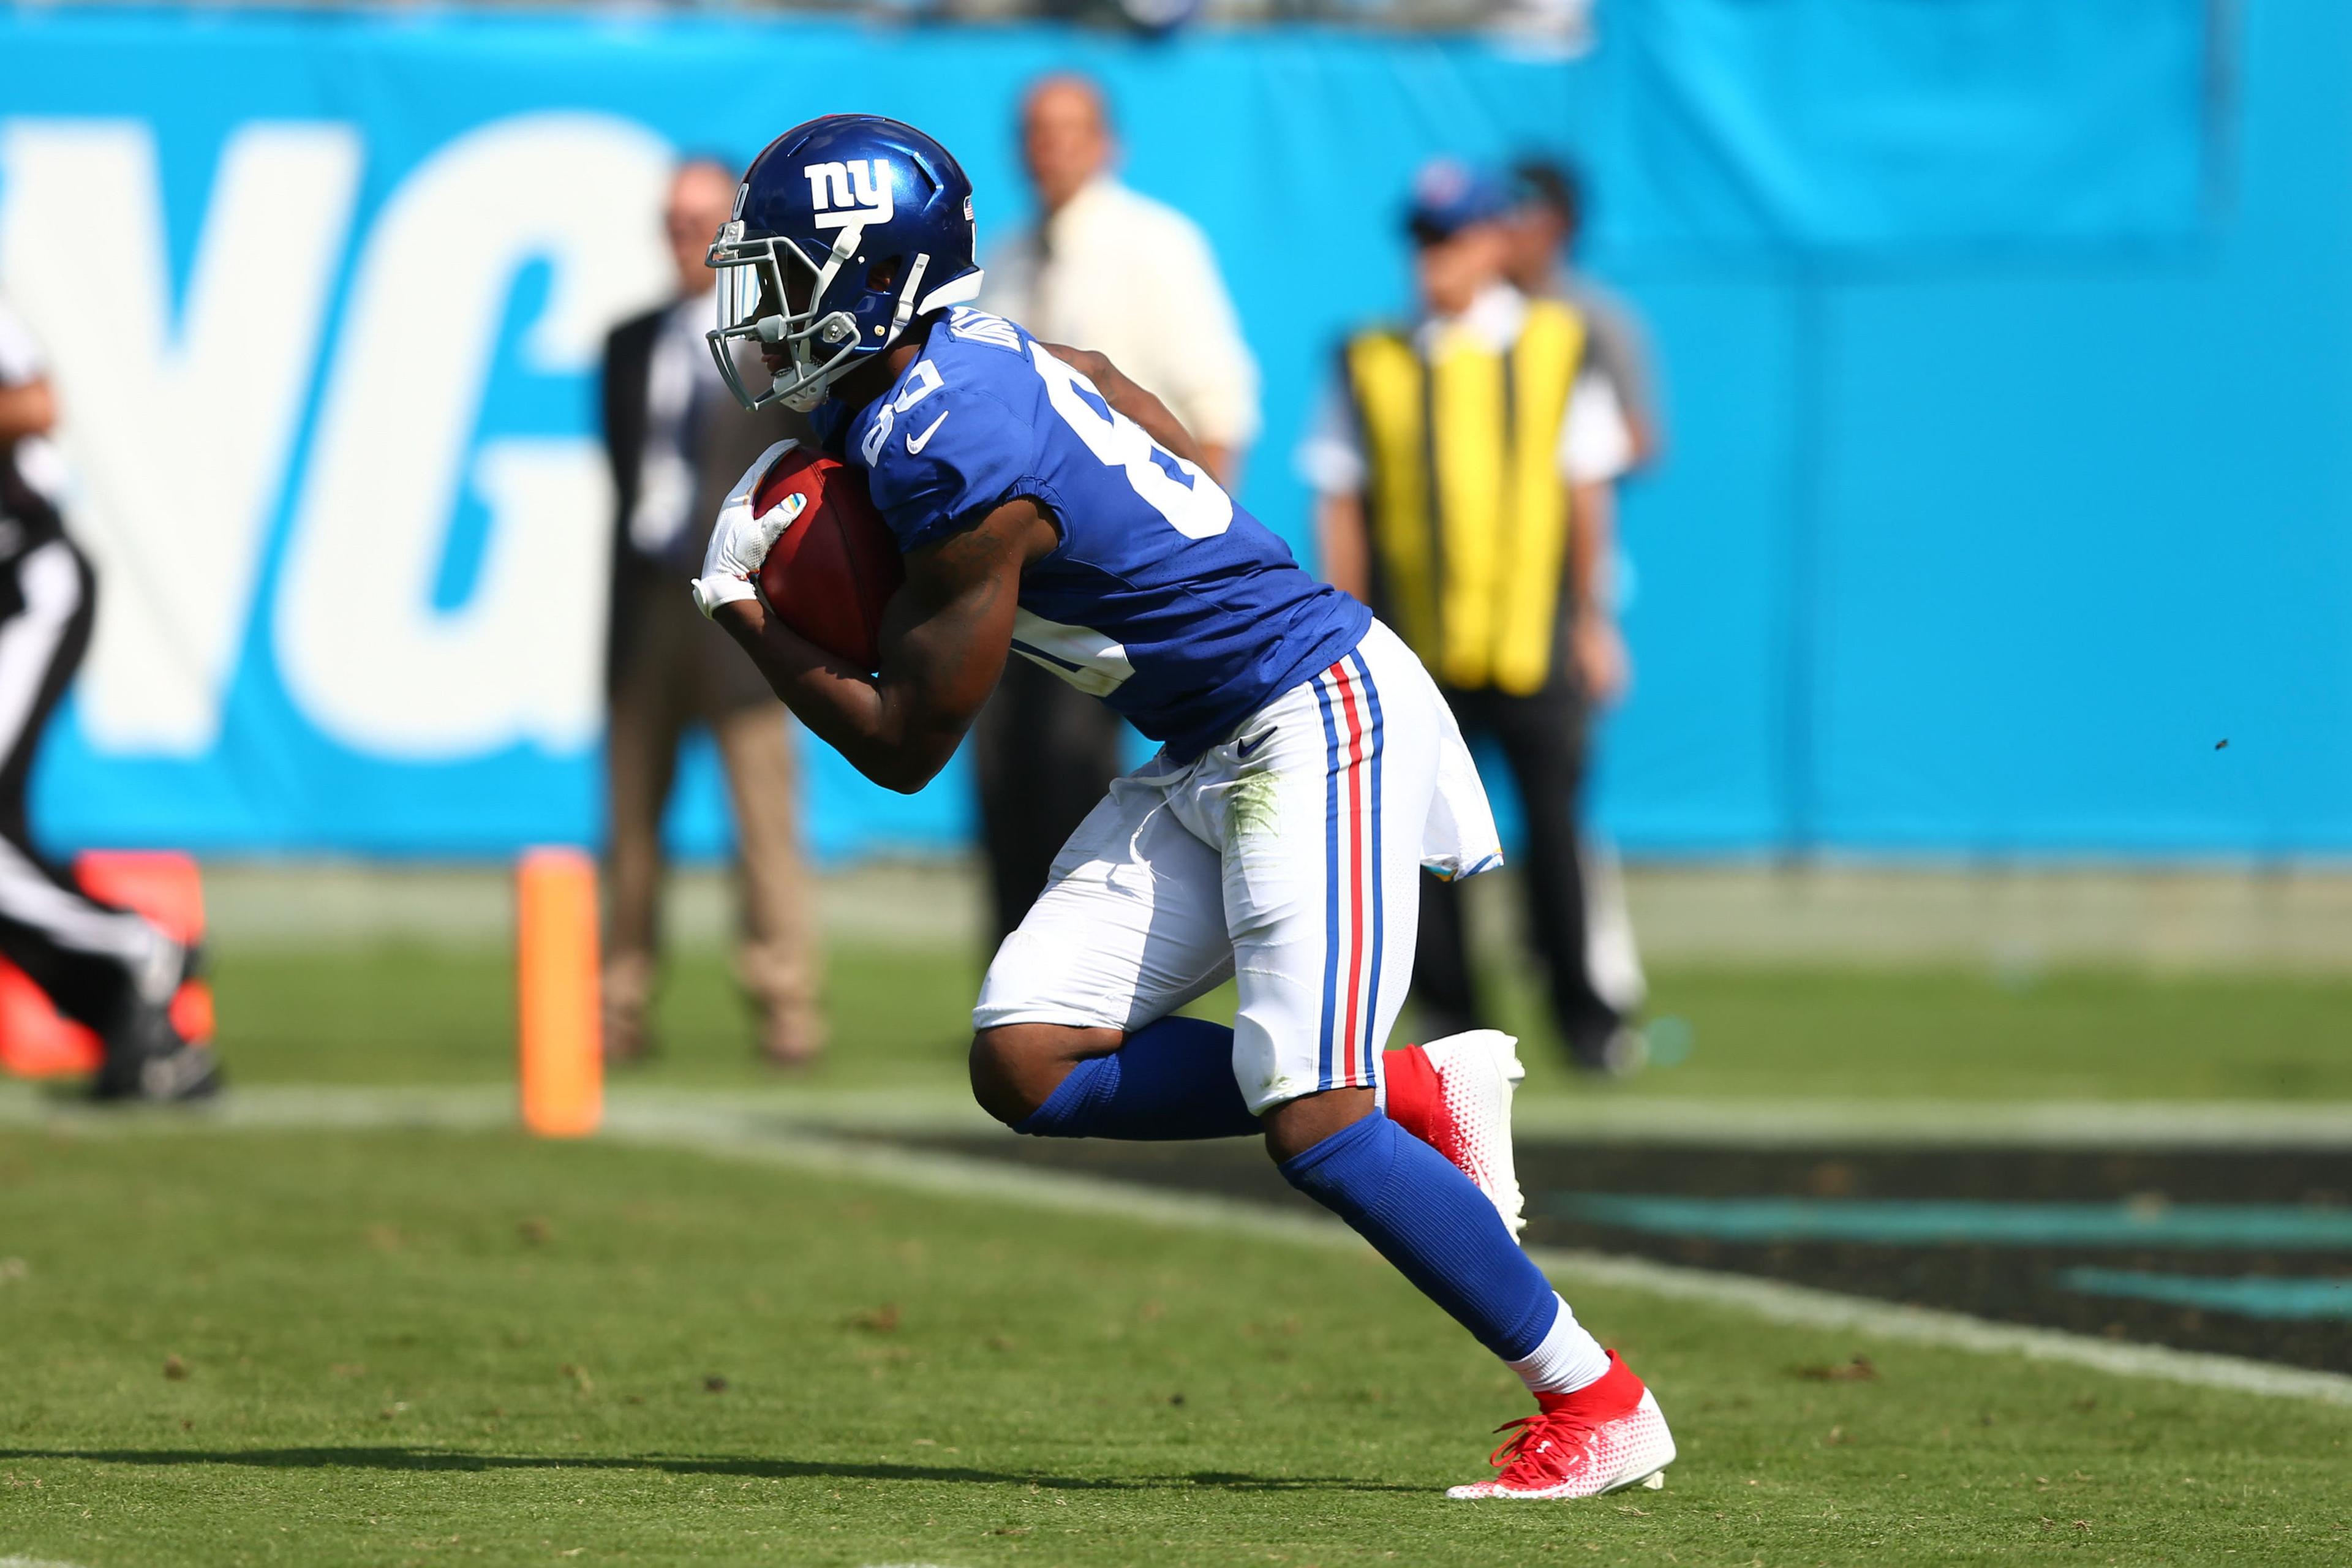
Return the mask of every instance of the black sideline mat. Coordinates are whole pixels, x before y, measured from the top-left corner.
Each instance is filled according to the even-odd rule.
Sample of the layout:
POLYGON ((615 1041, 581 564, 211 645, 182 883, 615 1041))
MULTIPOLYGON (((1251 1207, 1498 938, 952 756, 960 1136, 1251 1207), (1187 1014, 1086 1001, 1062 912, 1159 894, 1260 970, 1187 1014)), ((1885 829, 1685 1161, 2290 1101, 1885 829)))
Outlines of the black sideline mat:
MULTIPOLYGON (((2352 1373, 2352 1160, 2338 1152, 2009 1149, 1748 1149, 1521 1141, 1517 1154, 1530 1216, 1528 1245, 1580 1247, 1771 1279, 2011 1322, 2352 1373)), ((1000 1135, 910 1141, 964 1155, 1279 1205, 1315 1207, 1281 1181, 1255 1139, 1190 1144, 1070 1142, 1000 1135)))

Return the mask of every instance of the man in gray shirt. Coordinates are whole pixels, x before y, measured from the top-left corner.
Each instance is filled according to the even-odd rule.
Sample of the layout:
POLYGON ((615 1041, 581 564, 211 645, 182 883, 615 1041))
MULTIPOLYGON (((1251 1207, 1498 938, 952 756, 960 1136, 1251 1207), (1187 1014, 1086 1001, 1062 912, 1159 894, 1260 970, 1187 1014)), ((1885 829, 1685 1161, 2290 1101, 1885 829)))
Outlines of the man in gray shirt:
POLYGON ((1575 254, 1583 228, 1586 204, 1581 181, 1569 165, 1548 159, 1528 158, 1513 165, 1520 196, 1511 225, 1513 243, 1507 271, 1512 283, 1530 298, 1555 297, 1577 307, 1591 334, 1590 355, 1615 387, 1633 437, 1635 472, 1654 462, 1664 445, 1664 429, 1657 397, 1657 383, 1647 332, 1629 303, 1574 267, 1575 254))
MULTIPOLYGON (((1527 157, 1512 167, 1519 198, 1512 221, 1511 280, 1530 298, 1553 297, 1574 306, 1587 323, 1591 363, 1615 386, 1632 452, 1622 477, 1635 476, 1657 462, 1665 441, 1658 378, 1647 332, 1632 305, 1574 266, 1587 210, 1583 184, 1571 167, 1553 160, 1527 157)), ((1646 998, 1646 984, 1613 847, 1599 836, 1586 836, 1580 853, 1585 870, 1587 969, 1593 989, 1624 1017, 1636 1016, 1646 998)), ((1646 1055, 1641 1036, 1628 1031, 1607 1066, 1620 1072, 1638 1067, 1646 1055)), ((1604 591, 1613 602, 1618 563, 1603 562, 1604 591)))

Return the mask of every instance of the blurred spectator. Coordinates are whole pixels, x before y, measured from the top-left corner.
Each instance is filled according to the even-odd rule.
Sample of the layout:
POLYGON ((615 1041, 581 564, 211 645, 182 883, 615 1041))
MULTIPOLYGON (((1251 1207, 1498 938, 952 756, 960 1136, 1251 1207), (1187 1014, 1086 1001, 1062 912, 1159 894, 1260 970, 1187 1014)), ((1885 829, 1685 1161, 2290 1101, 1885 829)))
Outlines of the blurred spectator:
MULTIPOLYGON (((1085 77, 1054 74, 1033 84, 1024 100, 1020 128, 1024 162, 1038 199, 1041 219, 990 258, 982 306, 1016 321, 1044 340, 1097 350, 1163 400, 1201 443, 1215 477, 1229 486, 1258 424, 1256 372, 1205 237, 1190 219, 1120 184, 1111 172, 1118 150, 1102 91, 1085 77)), ((974 757, 998 936, 1012 931, 1043 889, 1057 851, 1120 771, 1123 726, 1109 708, 1026 660, 1015 659, 975 725, 974 757)))
POLYGON ((1038 199, 1042 218, 989 258, 984 307, 1018 321, 1042 339, 1097 351, 1162 399, 1202 447, 1215 478, 1231 488, 1242 453, 1259 428, 1257 374, 1212 251, 1199 226, 1173 209, 1127 188, 1111 174, 1118 150, 1101 89, 1083 77, 1055 74, 1034 84, 1024 100, 1020 131, 1024 163, 1038 199))
POLYGON ((1574 307, 1586 323, 1591 358, 1615 387, 1634 444, 1633 469, 1648 467, 1659 455, 1664 437, 1648 337, 1636 312, 1627 302, 1576 268, 1576 254, 1583 231, 1586 207, 1582 181, 1566 163, 1529 157, 1513 165, 1519 200, 1511 222, 1512 244, 1507 276, 1524 295, 1560 300, 1574 307))
POLYGON ((100 1099, 173 1100, 201 1097, 218 1087, 218 1069, 209 1046, 183 1038, 173 1023, 170 1005, 193 967, 189 952, 139 914, 89 898, 70 874, 47 861, 33 844, 26 813, 30 773, 47 723, 87 651, 94 620, 96 583, 90 564, 64 530, 64 466, 50 438, 57 410, 44 357, 25 326, 0 303, 0 952, 45 992, 58 1013, 98 1034, 105 1052, 95 1090, 100 1099))
POLYGON ((737 979, 760 1012, 759 1050, 777 1065, 806 1063, 824 1045, 811 894, 799 847, 795 771, 783 713, 757 671, 704 622, 683 586, 699 567, 716 514, 728 490, 771 442, 808 433, 803 420, 780 408, 747 414, 723 386, 703 337, 714 318, 706 248, 730 215, 738 179, 730 166, 709 159, 684 163, 671 183, 663 220, 677 274, 675 300, 618 326, 608 338, 603 365, 603 426, 616 496, 607 655, 610 900, 604 1000, 605 1049, 615 1059, 634 1059, 648 1051, 647 1014, 656 974, 662 853, 660 832, 682 740, 691 726, 707 725, 716 741, 728 778, 738 842, 741 913, 737 979))
MULTIPOLYGON (((1601 581, 1613 527, 1613 484, 1633 460, 1633 439, 1616 391, 1573 305, 1525 295, 1506 278, 1515 239, 1508 191, 1486 172, 1439 161, 1416 180, 1409 216, 1421 310, 1412 324, 1370 326, 1350 336, 1299 462, 1318 494, 1318 532, 1329 580, 1365 599, 1418 653, 1438 680, 1468 739, 1496 742, 1517 784, 1526 819, 1526 848, 1518 859, 1531 938, 1548 971, 1554 1019, 1575 1063, 1596 1071, 1624 1071, 1638 1064, 1640 1039, 1594 984, 1577 819, 1589 715, 1622 693, 1629 665, 1601 581)), ((1414 992, 1430 1036, 1479 1026, 1482 1014, 1465 936, 1461 889, 1424 878, 1414 992)))

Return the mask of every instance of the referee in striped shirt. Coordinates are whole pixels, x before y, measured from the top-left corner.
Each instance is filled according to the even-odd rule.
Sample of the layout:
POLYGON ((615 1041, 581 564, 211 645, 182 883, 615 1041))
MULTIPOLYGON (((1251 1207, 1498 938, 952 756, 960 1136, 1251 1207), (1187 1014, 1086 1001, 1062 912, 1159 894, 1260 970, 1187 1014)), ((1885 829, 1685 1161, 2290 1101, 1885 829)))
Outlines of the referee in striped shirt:
POLYGON ((26 326, 0 301, 0 952, 44 990, 60 1014, 93 1030, 104 1045, 104 1059, 93 1090, 99 1099, 122 1100, 179 1100, 208 1095, 219 1086, 218 1069, 209 1046, 182 1038, 172 1023, 169 1006, 192 968, 192 954, 142 916, 88 897, 68 872, 48 861, 33 844, 26 810, 30 774, 45 728, 87 650, 93 623, 95 580, 89 562, 64 531, 64 468, 51 439, 57 408, 45 361, 26 326))

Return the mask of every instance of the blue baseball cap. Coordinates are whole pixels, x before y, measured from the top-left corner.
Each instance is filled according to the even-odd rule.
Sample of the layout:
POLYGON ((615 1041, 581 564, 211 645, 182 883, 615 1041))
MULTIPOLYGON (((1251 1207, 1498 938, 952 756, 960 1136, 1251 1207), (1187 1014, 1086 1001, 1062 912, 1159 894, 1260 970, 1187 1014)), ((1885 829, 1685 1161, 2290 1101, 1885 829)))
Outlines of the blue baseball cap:
POLYGON ((1498 176, 1485 168, 1442 156, 1423 164, 1413 180, 1407 215, 1407 228, 1417 242, 1427 244, 1444 241, 1471 225, 1502 219, 1515 206, 1509 189, 1498 176))

